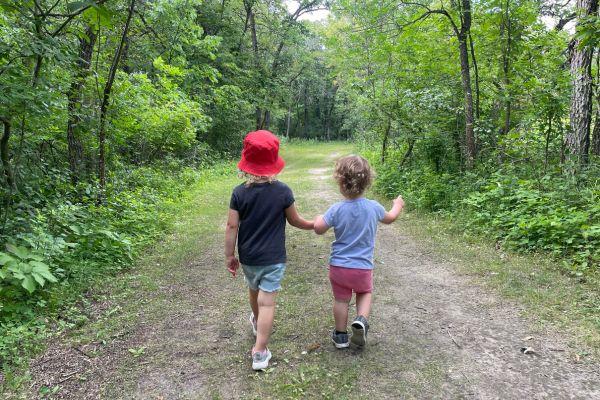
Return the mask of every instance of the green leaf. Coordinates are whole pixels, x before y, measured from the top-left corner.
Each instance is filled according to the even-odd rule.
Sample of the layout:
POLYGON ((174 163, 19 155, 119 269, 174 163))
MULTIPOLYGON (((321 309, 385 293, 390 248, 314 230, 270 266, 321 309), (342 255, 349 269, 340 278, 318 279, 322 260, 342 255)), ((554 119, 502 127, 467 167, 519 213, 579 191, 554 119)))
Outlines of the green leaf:
POLYGON ((36 288, 35 282, 33 278, 30 276, 25 276, 21 284, 23 288, 25 288, 30 294, 34 292, 36 288))
POLYGON ((0 252, 0 265, 6 265, 9 263, 16 261, 14 258, 9 255, 5 253, 0 252))
POLYGON ((29 254, 29 252, 26 248, 19 246, 15 246, 7 243, 6 247, 7 251, 15 255, 21 259, 26 259, 29 254))
POLYGON ((79 1, 71 2, 67 4, 67 10, 72 13, 82 9, 86 7, 95 6, 95 1, 90 0, 86 0, 84 1, 79 1))
POLYGON ((34 266, 32 272, 33 274, 37 274, 41 276, 47 281, 54 283, 58 282, 58 280, 49 270, 47 266, 34 266))
POLYGON ((39 286, 43 287, 45 283, 45 281, 43 277, 39 274, 35 272, 34 271, 31 275, 34 279, 39 285, 39 286))

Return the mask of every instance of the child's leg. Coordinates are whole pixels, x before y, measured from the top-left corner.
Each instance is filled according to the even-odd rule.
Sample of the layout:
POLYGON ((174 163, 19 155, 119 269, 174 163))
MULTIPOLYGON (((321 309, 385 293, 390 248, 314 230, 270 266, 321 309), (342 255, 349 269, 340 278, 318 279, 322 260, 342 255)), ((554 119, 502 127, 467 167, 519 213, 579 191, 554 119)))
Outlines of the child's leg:
POLYGON ((266 349, 272 330, 274 317, 276 292, 266 292, 259 289, 257 299, 258 312, 257 323, 257 335, 254 350, 260 352, 266 349))
POLYGON ((252 311, 254 315, 255 321, 258 317, 259 308, 258 305, 258 296, 259 292, 260 291, 249 288, 249 300, 252 311))
POLYGON ((349 301, 345 300, 341 300, 335 299, 333 306, 333 311, 335 323, 335 327, 336 331, 341 332, 346 332, 347 328, 348 316, 348 309, 349 301))
POLYGON ((368 292, 369 293, 356 293, 356 300, 357 316, 361 315, 368 319, 371 307, 372 293, 368 292))

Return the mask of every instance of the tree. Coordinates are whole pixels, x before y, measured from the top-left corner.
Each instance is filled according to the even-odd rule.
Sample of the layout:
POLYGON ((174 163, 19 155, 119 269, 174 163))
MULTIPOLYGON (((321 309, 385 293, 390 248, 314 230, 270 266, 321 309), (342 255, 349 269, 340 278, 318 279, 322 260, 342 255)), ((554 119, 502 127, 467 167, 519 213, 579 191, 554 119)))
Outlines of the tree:
MULTIPOLYGON (((593 48, 582 45, 581 40, 576 36, 574 40, 570 63, 570 68, 572 79, 572 88, 570 114, 570 130, 565 139, 566 148, 569 154, 570 162, 580 165, 587 164, 589 158, 590 140, 590 132, 592 113, 592 71, 591 71, 593 48)), ((578 17, 576 32, 580 32, 585 19, 596 14, 598 9, 598 0, 577 0, 576 6, 578 17)))

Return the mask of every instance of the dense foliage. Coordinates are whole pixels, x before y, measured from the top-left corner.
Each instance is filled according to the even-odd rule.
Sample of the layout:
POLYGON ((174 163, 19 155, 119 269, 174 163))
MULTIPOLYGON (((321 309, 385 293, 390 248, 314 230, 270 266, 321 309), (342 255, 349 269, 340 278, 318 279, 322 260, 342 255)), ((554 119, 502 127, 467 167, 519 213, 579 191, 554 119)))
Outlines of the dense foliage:
POLYGON ((296 2, 290 12, 282 1, 120 0, 0 0, 0 362, 6 367, 44 332, 49 320, 59 325, 68 319, 62 311, 92 284, 131 265, 138 250, 153 242, 169 225, 171 203, 176 203, 186 188, 219 167, 218 161, 239 152, 243 135, 254 128, 270 128, 285 136, 324 137, 326 131, 338 131, 339 119, 333 108, 333 82, 323 61, 318 36, 299 17, 322 6, 320 1, 296 2))
POLYGON ((545 251, 564 259, 559 265, 565 270, 578 275, 597 272, 600 259, 600 216, 598 209, 600 194, 600 100, 597 40, 595 33, 597 3, 591 2, 591 10, 576 9, 573 4, 491 0, 482 2, 367 2, 339 1, 333 10, 335 17, 324 30, 330 58, 342 92, 349 101, 345 105, 355 137, 378 170, 377 189, 389 197, 402 193, 412 208, 443 213, 459 221, 459 225, 484 233, 502 245, 526 251, 545 251), (572 66, 587 57, 588 64, 572 66), (590 83, 586 88, 580 85, 581 79, 590 83))

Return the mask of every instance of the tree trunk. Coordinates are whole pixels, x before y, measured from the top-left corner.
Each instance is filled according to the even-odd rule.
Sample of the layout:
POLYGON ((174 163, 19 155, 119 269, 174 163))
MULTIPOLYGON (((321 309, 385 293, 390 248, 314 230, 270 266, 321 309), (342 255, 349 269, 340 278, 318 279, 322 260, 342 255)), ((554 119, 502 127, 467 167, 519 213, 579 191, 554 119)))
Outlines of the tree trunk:
POLYGON ((336 94, 339 87, 336 83, 332 88, 332 92, 329 100, 330 102, 328 109, 326 112, 326 138, 328 141, 331 140, 330 130, 331 130, 332 119, 333 111, 334 111, 336 94))
POLYGON ((470 51, 473 64, 475 79, 475 91, 476 95, 475 100, 475 118, 479 120, 481 112, 480 107, 480 93, 479 80, 480 82, 479 75, 478 64, 477 64, 474 46, 473 40, 470 31, 468 36, 470 45, 470 51))
POLYGON ((269 130, 270 128, 270 121, 271 117, 270 110, 266 109, 264 111, 264 116, 262 126, 263 129, 269 130))
POLYGON ((595 156, 600 156, 600 99, 598 99, 596 112, 595 117, 595 123, 592 138, 592 145, 591 150, 592 154, 597 155, 595 156))
MULTIPOLYGON (((251 36, 255 67, 258 73, 259 64, 258 45, 256 28, 255 15, 252 9, 252 4, 248 4, 250 5, 246 5, 246 8, 249 20, 249 24, 251 32, 251 36)), ((263 125, 262 111, 260 107, 256 106, 255 112, 256 120, 256 130, 262 129, 263 125)))
POLYGON ((308 100, 307 87, 305 84, 303 94, 304 104, 304 108, 303 127, 303 137, 306 138, 308 137, 308 100))
POLYGON ((115 77, 125 41, 129 30, 135 7, 136 0, 131 0, 126 21, 121 38, 111 64, 107 81, 104 88, 100 116, 100 124, 98 136, 98 174, 100 189, 99 197, 98 201, 101 203, 103 200, 103 193, 106 183, 105 151, 106 143, 106 118, 110 96, 115 77))
POLYGON ((473 167, 476 154, 476 146, 474 132, 473 100, 470 73, 469 56, 467 40, 470 34, 471 22, 471 5, 470 0, 461 0, 460 5, 461 18, 460 31, 455 26, 455 30, 459 44, 459 55, 461 67, 461 79, 464 95, 465 134, 465 164, 468 170, 473 167))
POLYGON ((286 130, 285 137, 288 138, 289 138, 290 131, 291 115, 291 103, 290 103, 287 111, 286 120, 286 130))
POLYGON ((384 165, 387 154, 387 150, 389 138, 389 134, 391 127, 391 116, 388 115, 386 127, 384 134, 382 143, 381 156, 381 163, 384 165))
POLYGON ((68 110, 67 133, 68 153, 71 181, 73 185, 77 184, 79 177, 79 170, 82 162, 83 148, 82 144, 77 132, 77 127, 81 121, 80 113, 81 99, 81 90, 84 84, 90 68, 91 60, 96 39, 96 34, 92 27, 88 27, 86 34, 87 38, 80 39, 80 49, 79 58, 76 65, 76 73, 68 92, 68 110))
POLYGON ((404 155, 398 168, 402 169, 407 160, 412 156, 413 151, 416 140, 414 139, 409 139, 408 142, 408 146, 407 150, 404 155))
POLYGON ((502 132, 505 136, 510 131, 511 121, 511 112, 512 106, 510 90, 510 55, 512 44, 510 12, 510 0, 507 0, 504 12, 502 26, 502 31, 506 38, 503 48, 502 59, 503 82, 504 108, 504 119, 502 132))
MULTIPOLYGON (((584 165, 588 162, 590 142, 590 131, 592 108, 592 86, 591 65, 593 49, 590 46, 581 48, 579 39, 575 39, 572 55, 570 68, 572 83, 572 92, 570 112, 570 129, 565 138, 565 143, 569 158, 576 166, 584 165)), ((598 0, 577 0, 576 6, 578 11, 579 19, 576 30, 578 33, 580 30, 581 20, 591 15, 595 14, 598 7, 598 0)))
POLYGON ((464 93, 464 99, 465 131, 465 158, 467 170, 473 168, 476 152, 476 148, 475 144, 474 131, 473 101, 470 77, 468 53, 466 39, 467 39, 465 35, 461 35, 459 38, 459 46, 461 69, 461 80, 464 93))
POLYGON ((10 163, 9 152, 9 141, 11 133, 11 125, 10 120, 6 118, 0 117, 4 127, 2 136, 0 139, 0 160, 2 161, 2 165, 5 178, 8 188, 13 189, 15 185, 14 179, 10 163))
POLYGON ((600 49, 598 49, 596 56, 596 69, 597 73, 595 98, 596 102, 596 106, 595 121, 592 136, 591 153, 597 156, 600 156, 600 49))

